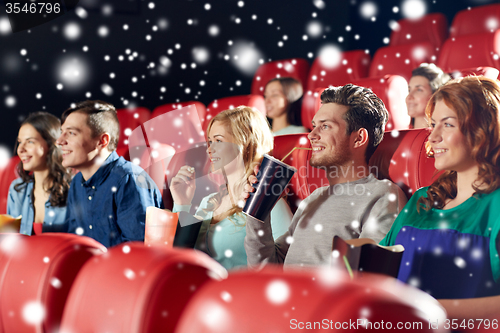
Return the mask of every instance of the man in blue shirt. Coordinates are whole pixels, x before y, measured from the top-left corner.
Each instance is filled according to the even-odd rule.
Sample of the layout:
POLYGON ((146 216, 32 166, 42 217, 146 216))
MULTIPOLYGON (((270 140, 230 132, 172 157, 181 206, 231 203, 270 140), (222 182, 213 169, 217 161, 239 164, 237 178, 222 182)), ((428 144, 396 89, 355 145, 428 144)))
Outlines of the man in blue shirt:
POLYGON ((113 246, 127 241, 143 241, 145 233, 145 213, 148 206, 163 208, 161 194, 156 185, 143 169, 125 160, 115 152, 119 137, 119 124, 114 105, 101 101, 84 101, 65 111, 61 117, 62 133, 56 144, 61 146, 63 157, 63 166, 73 168, 80 171, 73 179, 70 186, 67 203, 66 223, 68 232, 93 238, 107 247, 113 246))

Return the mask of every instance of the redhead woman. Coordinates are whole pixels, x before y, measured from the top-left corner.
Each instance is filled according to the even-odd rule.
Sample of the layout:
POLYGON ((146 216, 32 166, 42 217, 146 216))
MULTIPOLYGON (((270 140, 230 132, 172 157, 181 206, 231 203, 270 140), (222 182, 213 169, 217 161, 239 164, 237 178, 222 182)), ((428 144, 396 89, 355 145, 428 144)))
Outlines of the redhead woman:
POLYGON ((432 184, 416 192, 399 215, 385 238, 381 241, 382 245, 402 244, 405 248, 398 278, 429 293, 440 301, 447 311, 449 318, 458 319, 482 319, 498 317, 500 310, 500 155, 500 87, 497 81, 482 77, 466 77, 446 84, 433 95, 425 111, 433 128, 427 143, 435 160, 436 169, 446 171, 432 184))

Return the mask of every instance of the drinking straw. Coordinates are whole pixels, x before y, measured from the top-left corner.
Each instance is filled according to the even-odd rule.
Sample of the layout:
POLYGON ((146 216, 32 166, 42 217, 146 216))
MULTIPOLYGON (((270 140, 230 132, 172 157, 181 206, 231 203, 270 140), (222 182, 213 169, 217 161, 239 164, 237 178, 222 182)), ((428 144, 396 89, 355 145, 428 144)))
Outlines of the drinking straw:
POLYGON ((350 276, 351 280, 354 278, 353 272, 351 268, 347 258, 345 257, 347 256, 343 256, 343 259, 346 267, 350 276))
POLYGON ((295 147, 282 159, 281 160, 282 163, 294 150, 313 150, 313 148, 298 147, 295 147))

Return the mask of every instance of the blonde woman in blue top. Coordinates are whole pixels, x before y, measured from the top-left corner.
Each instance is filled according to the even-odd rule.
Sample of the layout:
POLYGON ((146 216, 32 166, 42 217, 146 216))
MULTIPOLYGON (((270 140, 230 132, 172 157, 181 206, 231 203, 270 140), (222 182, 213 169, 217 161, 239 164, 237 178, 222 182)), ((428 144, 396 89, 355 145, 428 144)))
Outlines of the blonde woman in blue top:
POLYGON ((56 145, 56 141, 60 134, 61 126, 58 118, 46 112, 32 113, 21 125, 17 141, 17 153, 21 160, 17 168, 20 177, 13 181, 9 189, 8 198, 7 213, 16 217, 22 214, 20 233, 28 235, 39 234, 43 231, 56 231, 64 224, 66 212, 66 202, 71 176, 68 170, 62 166, 62 154, 60 148, 56 145))
MULTIPOLYGON (((244 246, 244 239, 246 234, 245 220, 237 201, 248 176, 253 173, 253 167, 262 160, 263 154, 270 152, 273 147, 273 139, 267 120, 257 111, 249 107, 241 106, 234 109, 224 111, 216 115, 210 122, 207 129, 207 152, 210 156, 212 172, 224 180, 218 191, 204 198, 197 209, 196 215, 200 216, 203 220, 195 248, 204 251, 228 269, 236 267, 243 267, 247 265, 247 258, 244 246)), ((170 188, 174 201, 174 211, 189 211, 196 187, 194 168, 187 166, 183 166, 172 180, 170 188)), ((271 220, 274 239, 280 237, 288 228, 292 214, 287 204, 281 199, 271 213, 271 220)))
MULTIPOLYGON (((446 84, 434 93, 425 111, 433 127, 429 139, 429 148, 435 159, 435 169, 446 171, 432 184, 416 192, 399 215, 385 238, 381 241, 382 245, 402 244, 405 248, 398 278, 427 292, 439 300, 446 310, 450 319, 458 319, 459 324, 468 320, 500 318, 500 106, 500 87, 497 81, 482 77, 467 77, 446 84)), ((450 327, 455 330, 463 326, 450 327)))

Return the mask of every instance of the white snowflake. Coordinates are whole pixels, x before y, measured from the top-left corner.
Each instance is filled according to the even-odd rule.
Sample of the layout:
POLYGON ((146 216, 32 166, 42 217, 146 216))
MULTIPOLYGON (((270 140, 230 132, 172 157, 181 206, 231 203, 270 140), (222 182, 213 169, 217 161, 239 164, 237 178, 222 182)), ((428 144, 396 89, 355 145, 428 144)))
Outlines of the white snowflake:
POLYGON ((45 310, 44 306, 39 302, 33 301, 34 302, 29 302, 24 305, 22 309, 22 316, 25 322, 31 325, 35 325, 39 324, 44 320, 46 311, 45 310))
POLYGON ((227 303, 228 303, 232 301, 232 297, 230 293, 226 291, 222 291, 220 295, 221 299, 227 303))
POLYGON ((360 10, 360 14, 363 18, 368 19, 375 16, 378 12, 378 8, 376 4, 375 3, 370 1, 365 1, 367 2, 362 3, 359 8, 360 10))
POLYGON ((281 304, 285 302, 289 299, 291 291, 289 285, 285 281, 281 280, 275 280, 270 282, 266 288, 266 297, 268 301, 274 304, 281 304))
POLYGON ((406 18, 414 20, 418 19, 425 15, 427 10, 425 1, 421 0, 407 0, 402 2, 402 15, 406 18))
POLYGON ((454 264, 458 267, 462 269, 464 269, 466 266, 467 265, 465 260, 462 258, 458 256, 454 258, 454 264))
POLYGON ((134 280, 136 276, 135 272, 132 269, 128 268, 124 270, 124 274, 126 278, 130 280, 134 280))

